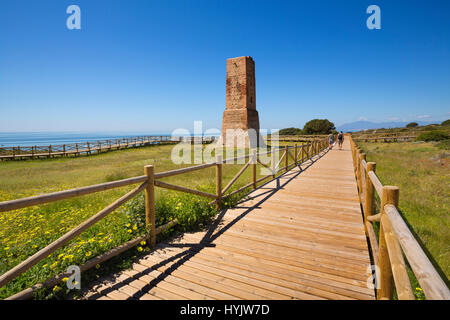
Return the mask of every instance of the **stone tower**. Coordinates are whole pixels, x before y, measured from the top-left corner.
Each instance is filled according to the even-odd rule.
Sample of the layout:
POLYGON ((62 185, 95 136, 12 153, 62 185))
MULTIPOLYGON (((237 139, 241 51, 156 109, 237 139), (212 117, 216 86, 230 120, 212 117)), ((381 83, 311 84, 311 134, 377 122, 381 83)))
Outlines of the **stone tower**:
POLYGON ((226 146, 251 147, 252 148, 264 146, 264 142, 259 133, 259 117, 256 108, 255 75, 255 65, 253 59, 248 56, 227 59, 226 96, 226 109, 223 114, 222 135, 219 140, 220 143, 226 146))

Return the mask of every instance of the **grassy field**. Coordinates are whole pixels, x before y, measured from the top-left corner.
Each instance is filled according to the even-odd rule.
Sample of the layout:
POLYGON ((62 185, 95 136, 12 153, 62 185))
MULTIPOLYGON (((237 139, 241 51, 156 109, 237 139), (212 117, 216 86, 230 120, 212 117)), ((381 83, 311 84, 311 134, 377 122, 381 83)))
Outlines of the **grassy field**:
POLYGON ((400 200, 399 207, 404 218, 416 235, 427 253, 442 271, 444 278, 449 276, 450 272, 450 172, 449 168, 450 162, 450 151, 438 148, 438 144, 430 142, 392 143, 365 143, 359 142, 358 144, 367 154, 367 160, 377 162, 376 171, 383 185, 394 185, 400 187, 400 200))
MULTIPOLYGON (((91 156, 38 160, 0 162, 0 201, 3 201, 95 184, 136 176, 143 175, 145 165, 155 165, 155 173, 192 165, 174 165, 170 157, 173 145, 163 145, 116 151, 91 156)), ((133 188, 133 185, 112 190, 56 202, 49 204, 0 213, 0 275, 47 245, 133 188)), ((1 299, 62 272, 70 265, 79 265, 93 257, 109 250, 145 232, 145 220, 142 194, 111 214, 80 235, 0 290, 1 299)), ((173 231, 200 228, 216 213, 215 208, 207 203, 211 200, 156 187, 157 207, 157 226, 177 217, 181 222, 173 231)), ((165 182, 215 193, 215 167, 205 169, 186 174, 165 178, 165 182)), ((241 168, 243 164, 223 165, 223 188, 241 168)), ((234 190, 250 182, 251 170, 246 170, 230 191, 234 190)), ((135 249, 135 253, 144 253, 149 248, 143 243, 135 249)), ((230 207, 240 194, 224 204, 230 207)), ((97 273, 101 273, 103 266, 97 266, 97 273)), ((55 292, 61 289, 57 286, 55 292)))

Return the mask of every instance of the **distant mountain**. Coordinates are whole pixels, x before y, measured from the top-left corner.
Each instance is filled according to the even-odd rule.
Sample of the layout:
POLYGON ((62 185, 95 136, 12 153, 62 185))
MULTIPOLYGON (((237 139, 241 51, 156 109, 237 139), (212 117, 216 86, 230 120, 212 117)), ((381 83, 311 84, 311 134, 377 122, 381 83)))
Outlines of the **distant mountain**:
MULTIPOLYGON (((386 122, 378 123, 367 121, 357 121, 355 122, 347 123, 339 126, 335 129, 339 131, 350 132, 372 129, 376 129, 385 128, 387 129, 392 128, 405 127, 409 123, 414 121, 402 122, 386 122)), ((438 122, 415 121, 422 126, 438 122)))

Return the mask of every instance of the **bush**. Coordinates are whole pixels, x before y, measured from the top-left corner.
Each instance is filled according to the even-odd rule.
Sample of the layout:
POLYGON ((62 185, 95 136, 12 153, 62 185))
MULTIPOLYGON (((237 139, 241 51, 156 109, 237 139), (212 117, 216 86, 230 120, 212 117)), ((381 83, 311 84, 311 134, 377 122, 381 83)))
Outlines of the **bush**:
POLYGON ((446 133, 442 131, 434 130, 435 131, 430 131, 421 133, 415 140, 418 141, 426 141, 424 142, 433 141, 440 141, 450 139, 450 136, 446 133))
MULTIPOLYGON (((214 206, 208 204, 208 199, 203 198, 193 195, 182 193, 164 192, 157 200, 155 204, 155 212, 156 210, 155 221, 156 227, 163 225, 175 219, 178 219, 178 225, 174 228, 180 231, 190 231, 195 229, 200 225, 206 224, 217 212, 214 206)), ((144 195, 140 193, 140 195, 131 200, 129 205, 127 206, 126 213, 131 225, 137 221, 145 221, 145 204, 144 195)))
POLYGON ((304 134, 328 134, 332 132, 335 128, 334 123, 331 122, 327 119, 313 119, 306 123, 303 129, 304 134))
POLYGON ((436 146, 440 149, 446 150, 450 150, 450 139, 446 139, 448 140, 443 140, 439 142, 436 146))
MULTIPOLYGON (((180 231, 184 232, 198 230, 208 224, 214 216, 218 213, 215 204, 208 204, 211 200, 206 198, 190 194, 177 192, 163 192, 157 199, 155 203, 155 221, 156 227, 163 225, 175 219, 178 219, 178 224, 165 233, 165 237, 171 234, 175 231, 180 231)), ((145 201, 144 194, 142 193, 130 201, 126 206, 125 211, 127 218, 127 222, 131 225, 143 225, 145 222, 145 201)), ((230 208, 235 206, 250 189, 246 189, 224 199, 222 208, 230 208)), ((212 192, 212 186, 200 186, 198 189, 205 192, 212 192)), ((238 184, 229 189, 231 190, 240 188, 242 186, 238 184)))
POLYGON ((298 128, 290 127, 292 128, 286 128, 279 130, 278 134, 281 135, 300 135, 302 134, 302 130, 298 128))
POLYGON ((418 126, 418 123, 416 122, 411 122, 407 124, 406 127, 407 128, 413 128, 418 126))
POLYGON ((444 121, 440 124, 443 126, 450 126, 450 119, 444 121))

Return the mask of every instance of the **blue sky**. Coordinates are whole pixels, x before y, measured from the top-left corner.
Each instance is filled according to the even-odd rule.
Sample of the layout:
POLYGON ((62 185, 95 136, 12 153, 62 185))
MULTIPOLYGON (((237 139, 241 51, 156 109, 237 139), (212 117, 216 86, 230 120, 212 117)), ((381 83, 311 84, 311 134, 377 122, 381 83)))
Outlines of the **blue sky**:
POLYGON ((362 119, 378 122, 397 120, 411 121, 415 120, 440 121, 450 118, 450 1, 324 1, 213 1, 171 1, 35 0, 2 0, 0 7, 0 131, 96 131, 169 132, 176 128, 193 129, 193 120, 202 120, 205 128, 220 128, 225 104, 226 58, 251 55, 256 63, 256 101, 262 128, 302 127, 307 120, 326 117, 337 125, 362 119), (81 30, 68 30, 66 26, 66 7, 76 3, 81 9, 81 30), (366 26, 366 7, 376 3, 381 9, 381 30, 369 30, 366 26))

